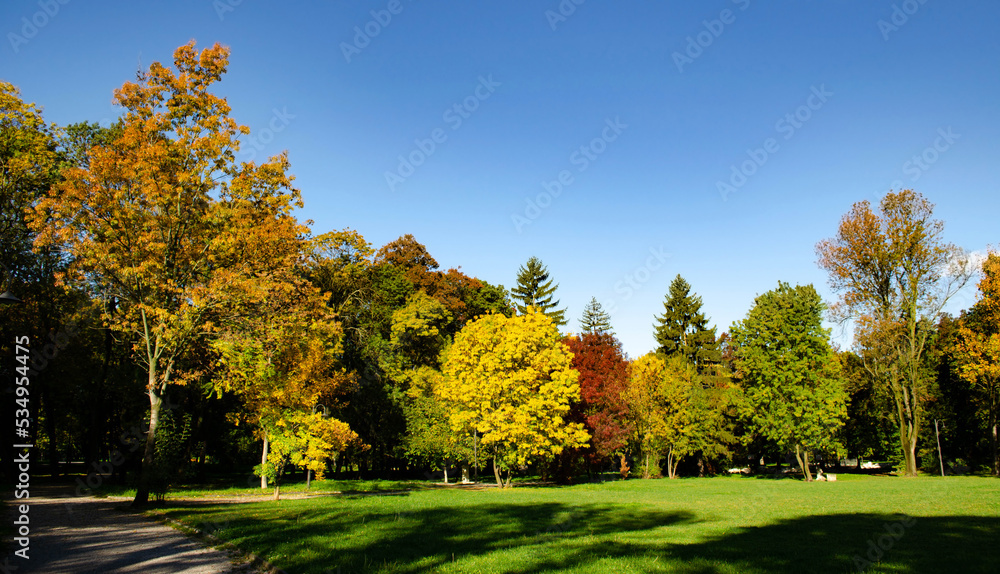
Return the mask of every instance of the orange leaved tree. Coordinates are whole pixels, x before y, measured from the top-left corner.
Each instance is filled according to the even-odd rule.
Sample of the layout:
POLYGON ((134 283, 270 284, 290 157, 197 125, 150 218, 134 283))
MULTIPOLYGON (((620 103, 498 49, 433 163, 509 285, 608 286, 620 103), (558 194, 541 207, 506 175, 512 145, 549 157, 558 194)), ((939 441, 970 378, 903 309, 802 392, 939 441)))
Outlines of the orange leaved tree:
POLYGON ((60 245, 73 259, 63 279, 87 286, 107 302, 104 318, 108 325, 133 345, 135 359, 148 374, 146 389, 150 403, 149 425, 136 504, 147 503, 157 424, 163 397, 169 385, 186 382, 179 365, 194 343, 212 332, 221 315, 251 312, 253 306, 240 303, 270 289, 301 252, 305 230, 291 214, 302 202, 293 186, 285 153, 259 165, 235 161, 240 135, 250 131, 229 117, 230 108, 225 99, 208 92, 227 70, 229 49, 218 44, 198 52, 193 41, 174 51, 174 70, 155 62, 134 82, 127 82, 113 94, 115 103, 124 109, 120 135, 107 145, 91 148, 86 167, 64 170, 63 179, 37 206, 31 223, 39 234, 35 246, 60 245))
POLYGON ((895 405, 894 418, 898 428, 906 475, 917 475, 916 453, 918 434, 922 424, 929 382, 924 363, 928 340, 944 305, 969 279, 971 272, 964 250, 943 240, 943 222, 933 218, 933 204, 914 190, 887 193, 881 201, 878 213, 873 212, 868 201, 857 202, 842 219, 836 237, 817 243, 818 265, 829 273, 830 284, 842 297, 832 308, 836 316, 858 318, 856 343, 869 374, 889 390, 895 405))
POLYGON ((961 318, 960 339, 956 356, 962 378, 973 386, 976 399, 984 416, 990 439, 993 476, 1000 476, 1000 253, 989 253, 982 266, 983 276, 979 284, 980 298, 961 318))

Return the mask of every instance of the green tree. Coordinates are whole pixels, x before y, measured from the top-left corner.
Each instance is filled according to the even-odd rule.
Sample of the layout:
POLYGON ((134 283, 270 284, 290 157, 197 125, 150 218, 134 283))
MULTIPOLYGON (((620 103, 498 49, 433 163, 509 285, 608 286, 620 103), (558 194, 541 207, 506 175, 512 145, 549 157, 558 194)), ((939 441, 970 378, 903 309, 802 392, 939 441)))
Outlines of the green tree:
POLYGON ((942 240, 944 223, 933 218, 933 204, 912 189, 888 194, 881 200, 878 214, 873 212, 868 201, 857 202, 842 219, 836 237, 822 241, 816 245, 819 266, 828 272, 831 287, 841 295, 832 309, 835 317, 857 319, 855 343, 865 367, 878 384, 888 388, 894 400, 894 413, 907 476, 917 476, 917 441, 924 421, 924 405, 929 397, 929 386, 932 378, 926 361, 929 341, 944 305, 968 280, 972 272, 963 250, 942 240))
POLYGON ((829 331, 822 328, 823 303, 812 285, 792 287, 780 282, 778 288, 757 297, 745 319, 732 325, 731 333, 737 348, 737 365, 742 374, 743 401, 740 408, 751 429, 787 449, 794 449, 806 480, 812 481, 809 462, 811 452, 828 450, 835 447, 835 435, 844 422, 847 398, 840 370, 840 364, 829 342, 829 331))
POLYGON ((691 286, 678 274, 670 285, 668 294, 664 303, 664 313, 658 316, 655 335, 659 347, 657 352, 667 357, 682 356, 698 368, 699 372, 704 372, 709 366, 718 364, 721 360, 721 352, 716 339, 715 328, 708 328, 708 319, 701 310, 702 304, 701 297, 691 293, 691 286))
POLYGON ((512 473, 532 461, 546 461, 561 453, 563 449, 583 446, 589 438, 581 423, 566 423, 571 402, 580 400, 579 373, 571 368, 572 355, 561 339, 556 327, 549 317, 532 308, 526 314, 510 318, 495 314, 487 315, 467 325, 457 336, 447 355, 444 367, 445 380, 437 391, 440 397, 452 405, 451 423, 454 431, 468 436, 473 431, 479 433, 484 450, 493 456, 496 483, 503 488, 500 469, 508 470, 506 486, 510 486, 512 473))
POLYGON ((593 296, 585 308, 580 323, 582 333, 607 334, 614 335, 610 321, 610 316, 602 307, 602 306, 593 296))
POLYGON ((553 301, 553 295, 559 284, 554 285, 547 269, 538 258, 533 256, 527 261, 526 265, 520 267, 517 276, 517 286, 511 290, 517 312, 522 315, 527 313, 529 308, 533 307, 538 309, 547 316, 551 318, 557 327, 566 324, 565 315, 565 309, 555 309, 559 304, 559 300, 553 301))

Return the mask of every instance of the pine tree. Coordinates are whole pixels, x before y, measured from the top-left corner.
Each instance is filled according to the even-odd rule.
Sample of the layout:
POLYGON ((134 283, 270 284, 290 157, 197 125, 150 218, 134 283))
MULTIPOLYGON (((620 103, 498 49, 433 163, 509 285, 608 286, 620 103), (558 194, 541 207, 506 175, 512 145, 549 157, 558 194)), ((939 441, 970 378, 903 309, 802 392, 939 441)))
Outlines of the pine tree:
POLYGON ((584 310, 580 323, 582 333, 609 334, 613 334, 609 315, 593 296, 584 310))
POLYGON ((526 314, 529 307, 536 307, 544 314, 549 317, 559 326, 567 324, 565 317, 565 309, 554 309, 559 305, 559 300, 553 301, 552 296, 558 286, 553 284, 547 269, 537 257, 530 257, 525 266, 520 266, 517 277, 517 285, 511 291, 518 314, 522 315, 526 314))
POLYGON ((701 310, 702 298, 691 293, 691 286, 678 274, 670 285, 669 292, 664 304, 665 312, 657 318, 659 325, 654 325, 656 330, 655 336, 659 346, 657 353, 667 357, 678 355, 683 356, 693 363, 702 373, 710 365, 719 363, 721 355, 715 333, 715 327, 707 328, 708 319, 701 310))

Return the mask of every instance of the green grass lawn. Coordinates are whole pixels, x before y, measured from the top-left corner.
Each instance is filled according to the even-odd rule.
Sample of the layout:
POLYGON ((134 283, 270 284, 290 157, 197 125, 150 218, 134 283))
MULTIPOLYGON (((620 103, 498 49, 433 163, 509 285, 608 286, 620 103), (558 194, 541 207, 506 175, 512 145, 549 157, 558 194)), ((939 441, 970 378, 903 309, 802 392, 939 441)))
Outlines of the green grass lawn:
POLYGON ((740 477, 612 482, 564 487, 521 487, 506 491, 424 488, 398 494, 356 493, 300 500, 238 504, 175 503, 163 509, 169 516, 212 533, 268 560, 289 573, 342 574, 357 572, 425 573, 632 572, 734 573, 873 572, 1000 572, 1000 479, 974 477, 912 479, 841 475, 836 483, 820 483, 740 477))

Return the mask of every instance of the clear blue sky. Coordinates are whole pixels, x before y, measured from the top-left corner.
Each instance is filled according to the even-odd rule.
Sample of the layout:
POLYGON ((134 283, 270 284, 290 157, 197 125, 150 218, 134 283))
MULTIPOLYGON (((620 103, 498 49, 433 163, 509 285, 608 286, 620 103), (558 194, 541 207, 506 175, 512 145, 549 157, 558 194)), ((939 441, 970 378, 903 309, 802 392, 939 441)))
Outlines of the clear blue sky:
MULTIPOLYGON (((442 264, 510 288, 518 267, 534 254, 548 265, 575 331, 583 307, 592 295, 613 308, 613 326, 632 357, 654 348, 652 325, 671 280, 678 272, 691 283, 720 332, 745 315, 755 296, 783 281, 814 284, 829 298, 825 274, 815 266, 814 244, 834 234, 840 217, 859 199, 876 200, 890 188, 911 187, 935 201, 949 240, 974 251, 1000 241, 997 153, 1000 140, 1000 5, 993 1, 807 1, 717 0, 686 3, 588 0, 439 3, 417 1, 257 2, 246 0, 90 3, 52 0, 45 14, 45 2, 4 2, 0 7, 3 34, 0 77, 21 87, 24 99, 41 104, 49 122, 109 121, 119 113, 111 104, 111 91, 154 60, 168 63, 175 48, 194 38, 202 48, 218 42, 232 47, 230 70, 217 91, 228 98, 237 121, 252 128, 260 157, 288 150, 315 234, 350 226, 377 246, 411 232, 442 264), (538 196, 561 175, 568 183, 557 196, 538 196), (420 165, 400 176, 400 156, 412 155, 420 165), (732 166, 746 163, 747 178, 731 180, 732 166), (415 141, 430 139, 435 149, 426 155, 415 141), (372 38, 358 36, 354 27, 378 33, 372 38), (387 182, 387 171, 405 180, 387 182), (719 181, 734 187, 720 194, 719 181), (534 212, 527 200, 545 204, 534 212)), ((967 307, 971 293, 955 304, 967 307)))

